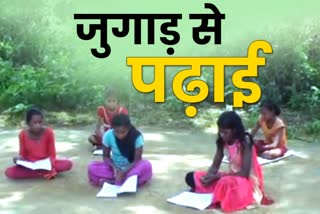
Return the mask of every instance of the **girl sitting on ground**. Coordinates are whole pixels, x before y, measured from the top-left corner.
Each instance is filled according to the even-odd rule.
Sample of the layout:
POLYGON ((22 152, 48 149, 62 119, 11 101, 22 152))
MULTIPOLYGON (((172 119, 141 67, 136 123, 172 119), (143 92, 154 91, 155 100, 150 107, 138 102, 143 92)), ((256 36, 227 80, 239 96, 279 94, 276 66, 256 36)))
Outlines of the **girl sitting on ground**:
POLYGON ((105 182, 112 184, 121 185, 129 176, 138 175, 138 186, 141 186, 151 179, 152 175, 152 167, 150 161, 142 159, 143 148, 144 142, 142 134, 131 124, 129 116, 124 114, 119 114, 112 119, 112 128, 105 133, 103 137, 103 161, 94 161, 88 165, 88 175, 91 185, 100 186, 105 182))
POLYGON ((255 127, 251 132, 252 136, 255 136, 258 130, 261 128, 264 135, 265 140, 259 140, 255 141, 255 145, 258 155, 264 158, 269 159, 274 159, 282 156, 288 151, 287 147, 286 128, 284 123, 280 117, 281 111, 277 105, 271 101, 264 101, 261 106, 261 114, 259 119, 255 127))
POLYGON ((32 162, 48 158, 50 158, 52 169, 51 171, 41 170, 32 170, 19 165, 12 166, 6 169, 5 174, 8 178, 15 179, 38 178, 43 177, 47 179, 51 179, 55 177, 58 173, 70 170, 72 167, 72 162, 69 160, 64 160, 56 159, 56 154, 54 134, 52 129, 48 127, 45 127, 43 123, 44 117, 41 111, 35 108, 31 108, 31 109, 27 111, 26 117, 26 121, 27 127, 20 132, 19 137, 19 143, 20 147, 19 156, 12 159, 15 164, 17 160, 22 160, 32 162))
POLYGON ((208 171, 200 171, 190 172, 185 176, 186 183, 193 189, 191 190, 197 193, 212 193, 213 195, 212 208, 220 208, 226 212, 231 212, 247 208, 251 205, 270 204, 274 202, 266 197, 265 198, 264 189, 264 183, 262 169, 258 162, 255 149, 252 138, 246 131, 239 116, 234 111, 229 111, 221 114, 217 122, 218 128, 218 138, 216 142, 217 149, 214 157, 213 162, 208 171), (230 170, 227 172, 218 171, 225 153, 227 155, 230 165, 230 170))
POLYGON ((93 150, 100 149, 102 148, 102 138, 105 132, 109 130, 111 127, 111 122, 114 116, 115 116, 121 113, 124 114, 128 114, 128 110, 124 107, 119 105, 118 101, 119 101, 117 97, 115 92, 113 90, 109 89, 110 90, 107 90, 105 98, 106 98, 104 106, 99 106, 97 109, 97 121, 96 126, 95 133, 90 136, 89 136, 88 140, 93 146, 93 150))

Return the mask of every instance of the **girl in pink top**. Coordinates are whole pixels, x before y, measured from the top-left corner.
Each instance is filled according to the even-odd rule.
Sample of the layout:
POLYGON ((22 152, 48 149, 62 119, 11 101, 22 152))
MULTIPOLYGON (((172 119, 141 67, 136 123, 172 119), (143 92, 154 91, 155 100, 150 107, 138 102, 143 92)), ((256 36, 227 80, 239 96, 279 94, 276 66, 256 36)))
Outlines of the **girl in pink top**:
POLYGON ((248 133, 246 133, 240 117, 235 112, 231 111, 229 112, 224 112, 219 118, 217 123, 219 129, 218 138, 216 142, 217 148, 216 153, 214 157, 213 162, 208 171, 199 171, 191 172, 186 175, 186 182, 196 193, 212 193, 213 195, 212 207, 216 208, 220 207, 224 212, 230 212, 240 210, 252 205, 269 204, 273 203, 273 201, 264 196, 264 183, 262 169, 258 162, 252 138, 248 133), (226 154, 230 163, 230 168, 228 172, 223 172, 219 171, 220 165, 225 154, 226 154))

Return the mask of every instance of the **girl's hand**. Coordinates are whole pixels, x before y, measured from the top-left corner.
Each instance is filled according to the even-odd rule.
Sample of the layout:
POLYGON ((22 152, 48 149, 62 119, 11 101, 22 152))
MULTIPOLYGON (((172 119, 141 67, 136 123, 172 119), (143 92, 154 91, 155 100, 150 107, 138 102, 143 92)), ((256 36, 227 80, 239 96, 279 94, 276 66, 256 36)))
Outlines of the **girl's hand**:
POLYGON ((121 170, 113 165, 113 169, 114 177, 117 177, 115 176, 119 173, 118 172, 122 171, 121 170))
POLYGON ((271 145, 266 145, 265 144, 264 149, 273 149, 273 146, 271 145))
POLYGON ((220 179, 220 176, 216 174, 212 175, 208 174, 206 175, 201 178, 201 182, 204 186, 208 186, 209 185, 214 181, 220 179))
POLYGON ((122 182, 124 179, 126 175, 126 172, 118 169, 116 169, 115 172, 115 178, 116 182, 122 182))
POLYGON ((57 174, 58 173, 54 170, 56 169, 52 169, 51 171, 41 173, 41 174, 45 179, 49 180, 54 179, 57 174))
POLYGON ((15 165, 17 161, 20 160, 24 160, 19 156, 15 156, 17 157, 13 157, 13 162, 15 165))

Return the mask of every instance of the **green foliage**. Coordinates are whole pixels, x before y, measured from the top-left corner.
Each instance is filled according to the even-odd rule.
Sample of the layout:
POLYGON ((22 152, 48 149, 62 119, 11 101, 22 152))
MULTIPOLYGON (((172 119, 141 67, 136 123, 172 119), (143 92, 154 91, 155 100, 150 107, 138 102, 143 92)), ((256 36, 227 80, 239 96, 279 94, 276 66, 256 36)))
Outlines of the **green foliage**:
POLYGON ((8 109, 3 112, 3 114, 14 114, 23 112, 32 106, 30 105, 26 105, 21 103, 8 109))
POLYGON ((18 120, 21 119, 23 117, 24 113, 27 109, 31 107, 31 105, 26 105, 22 103, 20 103, 8 109, 3 112, 1 112, 5 115, 7 115, 6 119, 8 120, 15 121, 17 118, 18 120))
MULTIPOLYGON (((177 72, 186 67, 171 67, 166 74, 166 104, 157 105, 153 104, 153 93, 143 94, 134 91, 130 83, 130 75, 113 75, 118 71, 111 68, 105 68, 102 63, 92 63, 91 59, 82 59, 76 56, 75 51, 81 51, 81 47, 69 46, 73 38, 69 35, 70 31, 63 29, 63 21, 71 11, 65 12, 61 10, 62 0, 31 0, 26 4, 21 5, 21 1, 13 0, 1 0, 0 8, 0 110, 10 114, 19 114, 31 105, 36 105, 44 109, 49 110, 76 112, 91 111, 103 103, 104 95, 104 90, 107 85, 116 88, 120 99, 139 120, 148 116, 154 125, 163 119, 166 123, 178 114, 185 118, 184 114, 185 104, 176 98, 172 93, 172 80, 177 72)), ((245 55, 247 45, 257 38, 264 38, 271 42, 275 53, 266 56, 268 66, 259 68, 259 77, 250 79, 255 81, 261 86, 263 98, 270 98, 282 106, 287 107, 287 111, 297 111, 307 116, 302 119, 313 122, 306 123, 305 128, 312 133, 319 132, 318 120, 312 118, 320 118, 320 35, 320 21, 314 21, 303 25, 299 28, 295 26, 286 28, 280 27, 272 29, 273 33, 265 33, 246 38, 245 41, 236 41, 227 48, 221 49, 221 52, 212 54, 218 56, 234 56, 245 55)), ((231 78, 235 71, 243 68, 227 67, 225 74, 225 103, 223 108, 227 105, 232 105, 233 93, 236 89, 232 83, 231 78)), ((213 103, 214 88, 212 67, 203 69, 201 79, 209 85, 210 93, 206 100, 211 106, 213 103)), ((246 126, 253 127, 259 115, 258 105, 249 105, 244 108, 249 112, 245 118, 246 126)), ((216 113, 209 110, 203 112, 199 111, 199 120, 210 121, 202 123, 208 126, 217 118, 216 113)), ((68 123, 74 120, 62 114, 55 117, 68 123)), ((183 85, 185 92, 188 82, 195 78, 188 78, 183 85)), ((198 93, 197 89, 193 92, 187 92, 190 96, 198 93)), ((152 75, 146 75, 146 80, 153 80, 152 75)))
POLYGON ((4 123, 7 125, 18 125, 21 121, 24 115, 25 111, 31 107, 33 105, 28 105, 21 103, 18 104, 9 108, 2 112, 2 115, 5 116, 4 119, 4 123))
POLYGON ((67 112, 63 111, 61 112, 48 112, 46 115, 46 122, 49 124, 54 124, 66 126, 73 126, 87 124, 95 124, 96 120, 95 114, 93 113, 83 113, 67 112))
POLYGON ((165 110, 179 112, 183 112, 184 106, 183 102, 182 102, 175 97, 174 95, 171 95, 166 98, 166 103, 164 107, 165 110))
POLYGON ((260 113, 260 107, 257 103, 257 105, 252 105, 248 107, 248 110, 246 115, 245 113, 244 121, 246 128, 250 128, 252 129, 256 124, 258 120, 260 113))
POLYGON ((315 116, 320 114, 320 108, 319 110, 320 100, 320 91, 317 86, 312 86, 309 91, 305 91, 292 98, 289 103, 292 109, 301 110, 310 114, 310 116, 315 116))
POLYGON ((310 108, 313 110, 318 110, 319 112, 320 100, 320 89, 315 86, 312 86, 311 89, 311 94, 312 95, 308 96, 308 103, 310 103, 310 108))
POLYGON ((90 79, 87 71, 93 67, 74 58, 72 54, 73 50, 66 46, 65 42, 61 42, 66 35, 59 27, 62 21, 55 16, 53 9, 53 1, 42 1, 31 1, 25 8, 12 6, 18 1, 11 2, 6 9, 2 11, 4 15, 0 17, 0 109, 4 110, 15 106, 20 103, 27 105, 35 105, 46 109, 55 110, 59 109, 74 110, 82 110, 94 108, 99 104, 103 102, 103 92, 105 87, 102 83, 92 84, 94 80, 90 79), (36 10, 32 9, 35 3, 40 10, 36 10), (80 75, 85 72, 88 75, 80 75))
POLYGON ((303 126, 304 129, 306 134, 309 135, 318 135, 320 131, 320 121, 319 119, 315 119, 310 122, 306 122, 303 126))
MULTIPOLYGON (((275 59, 271 60, 267 69, 271 69, 282 64, 283 68, 278 70, 274 69, 274 72, 270 74, 270 78, 273 77, 275 84, 273 88, 279 91, 273 91, 269 94, 276 94, 278 97, 278 101, 282 104, 288 104, 293 109, 308 112, 312 109, 319 98, 319 93, 316 93, 314 89, 320 86, 320 65, 314 62, 319 60, 313 57, 320 55, 320 37, 316 38, 312 35, 316 32, 319 32, 320 25, 315 25, 308 31, 302 30, 300 34, 294 34, 290 36, 292 43, 287 44, 287 47, 280 43, 278 49, 282 49, 278 54, 274 54, 275 59)), ((308 30, 311 27, 307 26, 308 30)))

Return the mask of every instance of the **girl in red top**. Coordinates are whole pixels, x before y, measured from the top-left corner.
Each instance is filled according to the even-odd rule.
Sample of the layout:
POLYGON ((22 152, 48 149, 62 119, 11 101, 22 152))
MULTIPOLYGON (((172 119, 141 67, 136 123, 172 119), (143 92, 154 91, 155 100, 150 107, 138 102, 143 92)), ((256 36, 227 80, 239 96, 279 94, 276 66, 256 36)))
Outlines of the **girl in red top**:
POLYGON ((102 138, 105 132, 109 130, 111 127, 111 122, 114 117, 115 116, 119 114, 124 114, 128 115, 128 111, 126 108, 119 105, 117 97, 115 92, 114 91, 109 89, 106 94, 105 106, 99 106, 97 109, 97 120, 95 133, 90 136, 89 135, 88 141, 94 146, 93 150, 102 148, 102 138))
POLYGON ((15 164, 17 160, 23 160, 32 162, 40 160, 47 158, 50 158, 52 166, 52 171, 40 170, 33 170, 17 165, 7 168, 5 172, 6 176, 13 179, 36 178, 43 177, 47 179, 51 179, 55 177, 57 173, 70 170, 72 167, 72 162, 69 160, 57 160, 56 155, 55 142, 53 130, 47 127, 43 127, 43 115, 41 111, 35 108, 32 108, 27 112, 26 117, 26 122, 28 127, 22 130, 19 135, 19 139, 20 147, 19 156, 12 159, 15 164))

